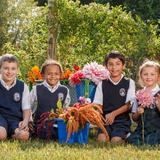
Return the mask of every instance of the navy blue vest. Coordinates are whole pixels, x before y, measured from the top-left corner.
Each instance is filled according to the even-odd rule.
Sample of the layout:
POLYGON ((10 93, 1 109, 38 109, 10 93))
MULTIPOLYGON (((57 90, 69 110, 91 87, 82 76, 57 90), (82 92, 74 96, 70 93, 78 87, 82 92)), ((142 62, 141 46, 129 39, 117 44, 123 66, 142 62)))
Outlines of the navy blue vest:
POLYGON ((57 102, 59 98, 62 100, 62 105, 63 105, 67 95, 68 90, 67 87, 66 87, 62 85, 59 86, 55 92, 51 93, 43 84, 38 84, 36 90, 37 88, 37 100, 38 104, 37 105, 37 109, 35 113, 35 119, 34 117, 35 122, 39 119, 41 114, 45 112, 51 111, 52 108, 55 112, 57 107, 57 102))
MULTIPOLYGON (((121 81, 116 85, 115 85, 109 80, 103 80, 102 83, 103 102, 103 111, 104 115, 113 111, 124 105, 126 101, 127 92, 129 88, 129 82, 130 82, 128 78, 123 77, 121 81)), ((128 119, 129 117, 128 111, 116 117, 116 119, 128 119)))
POLYGON ((10 118, 16 120, 22 120, 23 116, 22 111, 22 96, 24 89, 24 82, 23 82, 19 80, 17 80, 16 83, 16 85, 9 90, 8 90, 2 86, 1 82, 0 85, 0 114, 4 116, 2 117, 10 118))

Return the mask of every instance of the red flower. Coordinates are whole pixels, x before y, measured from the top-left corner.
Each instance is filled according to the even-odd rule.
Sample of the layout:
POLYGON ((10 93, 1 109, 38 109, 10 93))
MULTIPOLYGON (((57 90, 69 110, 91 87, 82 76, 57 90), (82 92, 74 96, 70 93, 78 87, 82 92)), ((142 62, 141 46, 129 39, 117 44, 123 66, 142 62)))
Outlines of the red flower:
POLYGON ((76 65, 73 66, 74 70, 78 71, 79 69, 80 71, 80 67, 76 65))
POLYGON ((71 84, 79 84, 81 81, 82 78, 83 80, 84 76, 84 75, 82 71, 80 70, 78 71, 71 76, 70 79, 71 84))

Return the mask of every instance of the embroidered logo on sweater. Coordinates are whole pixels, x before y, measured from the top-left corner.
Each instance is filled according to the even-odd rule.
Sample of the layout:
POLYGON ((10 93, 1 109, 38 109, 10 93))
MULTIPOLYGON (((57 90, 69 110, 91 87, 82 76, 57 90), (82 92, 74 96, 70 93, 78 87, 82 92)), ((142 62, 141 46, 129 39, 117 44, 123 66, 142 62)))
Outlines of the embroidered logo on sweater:
POLYGON ((121 88, 119 91, 120 96, 124 97, 126 94, 126 92, 124 88, 121 88))
POLYGON ((62 102, 64 99, 64 94, 63 93, 59 93, 58 96, 58 100, 59 98, 62 102))
POLYGON ((20 98, 20 93, 16 92, 15 94, 14 92, 13 98, 15 102, 16 102, 20 101, 21 97, 20 98))

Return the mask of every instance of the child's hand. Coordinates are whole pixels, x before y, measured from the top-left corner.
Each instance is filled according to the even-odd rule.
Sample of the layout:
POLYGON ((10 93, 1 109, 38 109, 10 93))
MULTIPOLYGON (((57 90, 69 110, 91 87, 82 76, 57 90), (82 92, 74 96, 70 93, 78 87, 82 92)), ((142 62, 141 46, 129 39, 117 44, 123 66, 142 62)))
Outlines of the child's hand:
POLYGON ((141 114, 140 115, 144 113, 144 108, 145 107, 142 106, 138 107, 137 111, 139 113, 137 114, 141 114))
POLYGON ((22 130, 28 131, 29 130, 28 126, 28 122, 24 120, 20 122, 19 125, 19 129, 22 130))
POLYGON ((160 95, 159 93, 156 97, 156 101, 155 99, 156 105, 159 111, 160 111, 160 95))
POLYGON ((105 115, 106 121, 108 125, 112 125, 114 121, 115 117, 115 116, 113 112, 110 113, 105 115))

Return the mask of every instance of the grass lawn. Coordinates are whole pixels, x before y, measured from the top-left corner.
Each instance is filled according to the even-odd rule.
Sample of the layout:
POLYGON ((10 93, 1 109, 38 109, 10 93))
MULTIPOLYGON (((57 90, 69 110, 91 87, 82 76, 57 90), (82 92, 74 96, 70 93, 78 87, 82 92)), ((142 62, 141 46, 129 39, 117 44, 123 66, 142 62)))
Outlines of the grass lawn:
POLYGON ((160 146, 155 146, 153 147, 149 146, 137 147, 129 145, 113 145, 105 143, 99 143, 90 139, 89 140, 89 144, 87 145, 71 145, 59 144, 56 142, 48 142, 37 140, 31 140, 27 142, 21 142, 17 141, 9 140, 2 142, 0 142, 0 159, 5 160, 155 160, 160 159, 160 146))

